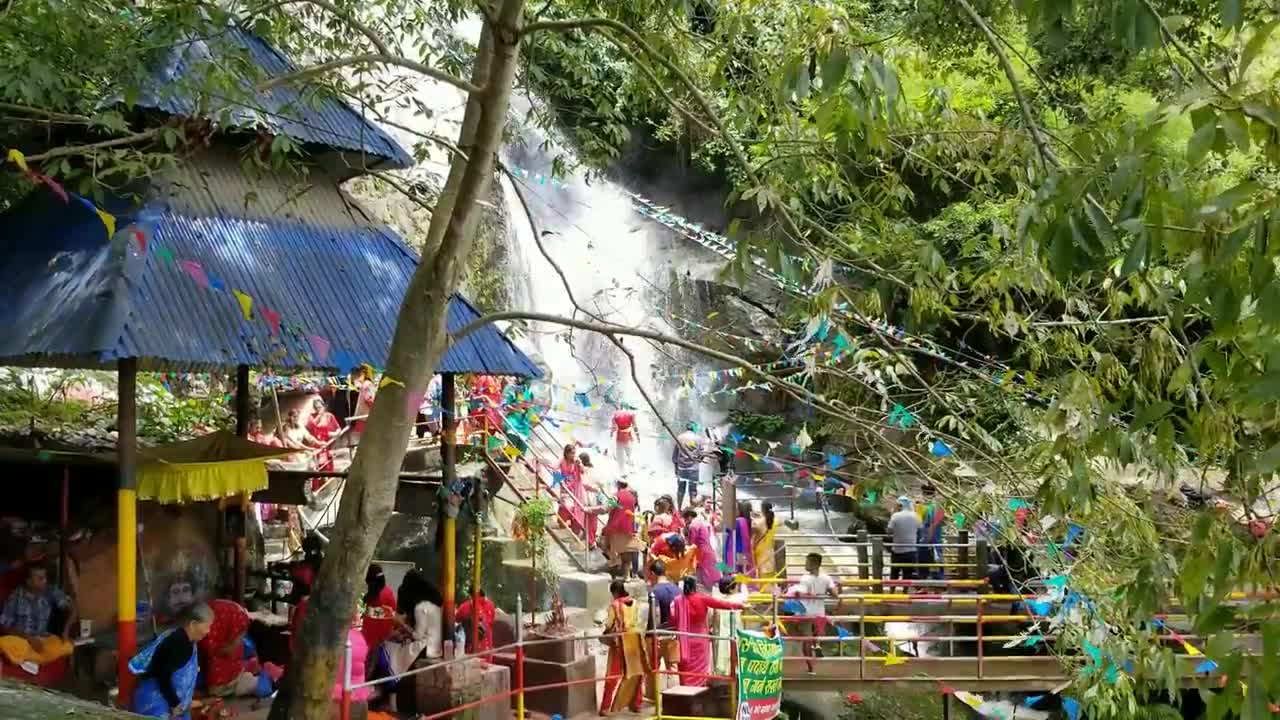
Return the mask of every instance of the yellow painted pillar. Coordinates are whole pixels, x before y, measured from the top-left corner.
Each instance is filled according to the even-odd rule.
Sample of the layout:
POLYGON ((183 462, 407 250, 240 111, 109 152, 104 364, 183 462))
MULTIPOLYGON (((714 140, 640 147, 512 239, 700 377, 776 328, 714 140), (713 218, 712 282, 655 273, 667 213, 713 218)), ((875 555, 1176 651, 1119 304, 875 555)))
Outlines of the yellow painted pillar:
POLYGON ((442 562, 443 566, 444 625, 447 632, 446 636, 451 638, 455 615, 455 595, 457 571, 456 543, 457 527, 456 517, 446 516, 444 524, 444 541, 442 562))
POLYGON ((137 499, 135 490, 120 488, 117 497, 117 609, 118 653, 117 664, 120 702, 126 707, 131 698, 133 677, 127 666, 137 650, 136 630, 137 585, 136 580, 137 554, 137 499))

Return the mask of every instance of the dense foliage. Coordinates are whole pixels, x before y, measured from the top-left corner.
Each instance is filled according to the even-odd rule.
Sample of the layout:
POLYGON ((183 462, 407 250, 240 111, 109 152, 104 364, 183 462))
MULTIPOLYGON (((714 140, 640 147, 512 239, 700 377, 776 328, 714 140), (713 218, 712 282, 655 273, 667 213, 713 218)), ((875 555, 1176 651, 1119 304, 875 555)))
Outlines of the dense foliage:
MULTIPOLYGON (((822 432, 862 453, 866 473, 928 476, 967 515, 1011 519, 1002 497, 1034 494, 1041 513, 1087 526, 1089 540, 1068 566, 1052 544, 1033 547, 1045 575, 1070 571, 1071 588, 1094 599, 1114 634, 1092 639, 1114 658, 1138 658, 1134 677, 1111 683, 1097 674, 1081 676, 1082 696, 1097 716, 1127 717, 1149 687, 1173 687, 1173 662, 1146 625, 1154 608, 1178 598, 1233 681, 1246 667, 1273 698, 1280 692, 1279 646, 1269 641, 1266 662, 1233 653, 1229 631, 1241 609, 1224 602, 1230 589, 1273 586, 1277 541, 1267 497, 1280 462, 1275 355, 1279 213, 1275 209, 1280 142, 1279 51, 1275 10, 1268 3, 1123 0, 849 0, 824 2, 553 3, 551 13, 608 15, 638 32, 654 52, 641 52, 615 27, 550 36, 525 48, 535 65, 528 77, 572 130, 588 162, 606 165, 627 131, 643 127, 724 177, 728 201, 751 206, 730 229, 740 246, 814 293, 797 297, 790 310, 798 325, 825 316, 852 349, 839 366, 813 368, 813 399, 837 403, 822 432), (918 422, 909 432, 886 432, 885 416, 896 405, 911 406, 918 422), (1182 486, 1227 498, 1226 509, 1183 507, 1182 486), (945 438, 957 452, 939 459, 926 450, 932 438, 945 438)), ((1210 714, 1266 712, 1265 696, 1234 683, 1210 703, 1210 714)), ((1067 628, 1057 647, 1076 654, 1085 638, 1067 628)), ((1275 640, 1280 630, 1270 619, 1255 628, 1275 640)), ((1253 619, 1270 618, 1270 602, 1249 609, 1253 619)))
MULTIPOLYGON (((1242 522, 1272 519, 1268 500, 1280 462, 1276 331, 1280 318, 1277 168, 1280 156, 1279 42, 1275 4, 1257 0, 830 0, 803 3, 750 0, 552 0, 527 6, 521 79, 551 101, 541 119, 569 126, 587 164, 602 168, 637 127, 724 177, 728 198, 740 216, 729 228, 741 251, 733 271, 746 282, 752 254, 801 287, 788 312, 811 346, 849 345, 843 364, 810 367, 806 400, 823 410, 827 438, 862 450, 863 470, 929 478, 956 512, 1011 522, 1007 496, 1035 497, 1048 537, 1060 543, 1068 521, 1086 529, 1069 559, 1053 543, 1030 546, 1045 575, 1068 573, 1072 590, 1090 598, 1101 623, 1064 625, 1055 644, 1075 664, 1086 639, 1115 661, 1133 660, 1132 674, 1081 673, 1074 691, 1093 717, 1133 717, 1149 691, 1176 687, 1173 650, 1155 639, 1150 614, 1176 597, 1230 682, 1209 701, 1210 716, 1263 717, 1280 694, 1280 627, 1272 600, 1244 609, 1228 601, 1231 590, 1275 587, 1277 532, 1243 532, 1242 522), (1224 497, 1225 510, 1176 504, 1182 484, 1224 497), (1245 620, 1263 639, 1261 657, 1241 654, 1231 632, 1245 620), (886 415, 896 404, 913 408, 915 424, 886 433, 886 415), (926 448, 943 437, 955 453, 938 458, 926 448)), ((444 31, 467 13, 462 3, 397 0, 248 4, 11 1, 0 12, 0 136, 7 145, 48 146, 39 168, 86 192, 123 187, 217 127, 216 110, 192 124, 145 117, 128 110, 140 69, 157 50, 238 17, 301 59, 322 60, 379 50, 464 76, 470 56, 444 31), (117 147, 92 147, 104 137, 128 139, 117 147)), ((432 113, 411 92, 413 75, 370 76, 326 73, 325 82, 374 111, 390 103, 432 113)), ((201 78, 207 98, 245 91, 245 68, 215 66, 201 78)), ((287 162, 298 152, 283 138, 267 138, 270 153, 246 153, 247 162, 287 162)), ((6 203, 26 179, 6 175, 6 203)))

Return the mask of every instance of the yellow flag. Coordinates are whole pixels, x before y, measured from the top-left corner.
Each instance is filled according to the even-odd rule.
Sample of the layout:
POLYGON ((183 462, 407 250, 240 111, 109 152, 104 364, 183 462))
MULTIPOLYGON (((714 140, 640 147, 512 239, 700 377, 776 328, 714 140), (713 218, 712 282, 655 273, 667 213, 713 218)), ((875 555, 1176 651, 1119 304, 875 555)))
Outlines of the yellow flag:
POLYGON ((397 385, 401 387, 406 387, 402 381, 393 378, 389 376, 384 375, 380 382, 378 387, 381 388, 391 385, 397 385))
POLYGON ((253 299, 247 294, 237 289, 233 289, 233 293, 241 307, 245 320, 252 320, 252 315, 253 299))
POLYGON ((520 452, 517 448, 507 445, 503 450, 504 454, 511 460, 516 460, 520 456, 520 452))
POLYGON ((24 154, 20 151, 16 149, 9 149, 7 156, 8 160, 16 165, 22 172, 29 172, 29 170, 24 154))
POLYGON ((1200 651, 1189 643, 1184 641, 1183 643, 1183 647, 1187 655, 1195 657, 1196 656, 1201 656, 1202 654, 1200 651))
POLYGON ((895 654, 891 654, 884 659, 884 665, 887 666, 906 664, 907 660, 906 659, 895 654))
POLYGON ((94 210, 106 228, 108 239, 114 237, 116 226, 116 220, 115 216, 100 209, 95 206, 94 210))

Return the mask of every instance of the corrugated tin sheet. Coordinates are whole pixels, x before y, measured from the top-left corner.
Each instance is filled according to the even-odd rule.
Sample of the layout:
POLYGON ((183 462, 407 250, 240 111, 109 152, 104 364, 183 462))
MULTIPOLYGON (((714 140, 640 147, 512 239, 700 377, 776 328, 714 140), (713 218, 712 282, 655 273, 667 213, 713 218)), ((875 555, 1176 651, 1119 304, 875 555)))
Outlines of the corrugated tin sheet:
POLYGON ((279 76, 296 70, 296 66, 269 44, 244 28, 230 26, 225 33, 212 33, 207 37, 181 44, 173 49, 154 72, 154 84, 141 95, 137 105, 179 116, 213 115, 222 110, 227 110, 235 127, 250 130, 264 128, 302 143, 367 154, 381 161, 368 161, 368 166, 401 169, 414 166, 414 160, 392 137, 345 102, 310 85, 297 83, 278 86, 264 93, 255 92, 252 87, 260 79, 279 76), (258 70, 241 73, 241 97, 218 96, 208 89, 226 81, 225 72, 241 63, 251 63, 258 70), (197 93, 208 91, 210 104, 201 111, 201 99, 197 93), (242 101, 242 97, 252 97, 253 101, 242 101))
MULTIPOLYGON (((365 361, 379 368, 385 363, 403 295, 419 259, 389 229, 356 227, 334 228, 294 219, 249 219, 223 215, 203 216, 176 211, 157 201, 132 212, 126 207, 112 207, 122 228, 110 242, 98 217, 78 204, 64 205, 49 193, 38 191, 0 217, 8 248, 0 262, 0 320, 6 331, 0 338, 0 365, 111 367, 119 358, 138 357, 143 368, 196 370, 244 364, 286 372, 308 369, 343 372, 365 361), (253 318, 246 321, 232 289, 240 290, 253 299, 253 318), (149 239, 147 253, 139 253, 130 231, 141 227, 149 239), (209 281, 204 287, 184 265, 196 261, 209 281), (273 333, 264 310, 280 314, 281 328, 273 333), (328 355, 321 360, 314 337, 329 343, 328 355)), ((464 338, 449 349, 436 370, 443 372, 538 376, 539 368, 492 325, 464 338)), ((448 326, 454 332, 480 315, 462 296, 455 295, 449 307, 448 326)))

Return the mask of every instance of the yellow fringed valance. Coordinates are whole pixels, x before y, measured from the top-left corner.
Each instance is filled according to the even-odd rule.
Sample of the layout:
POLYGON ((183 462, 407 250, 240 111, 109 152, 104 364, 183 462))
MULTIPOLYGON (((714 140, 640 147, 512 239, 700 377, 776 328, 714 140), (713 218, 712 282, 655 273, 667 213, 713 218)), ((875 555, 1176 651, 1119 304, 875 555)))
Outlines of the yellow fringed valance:
POLYGON ((153 500, 165 504, 173 504, 213 500, 253 493, 268 488, 268 475, 264 461, 260 459, 190 464, 172 464, 156 463, 144 465, 138 471, 138 498, 144 500, 153 500))
POLYGON ((246 496, 269 487, 265 459, 289 455, 289 451, 250 442, 229 432, 220 431, 196 439, 141 451, 143 462, 138 471, 138 495, 140 499, 157 501, 163 504, 172 504, 216 500, 229 497, 246 496))

